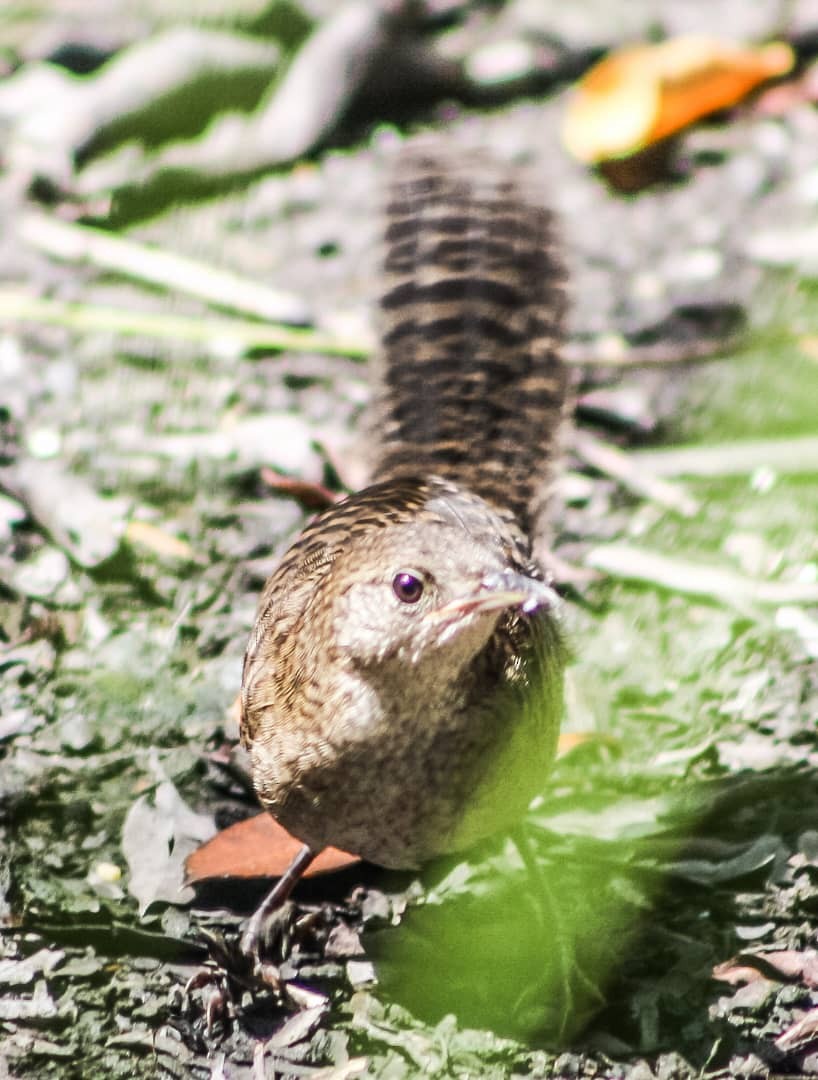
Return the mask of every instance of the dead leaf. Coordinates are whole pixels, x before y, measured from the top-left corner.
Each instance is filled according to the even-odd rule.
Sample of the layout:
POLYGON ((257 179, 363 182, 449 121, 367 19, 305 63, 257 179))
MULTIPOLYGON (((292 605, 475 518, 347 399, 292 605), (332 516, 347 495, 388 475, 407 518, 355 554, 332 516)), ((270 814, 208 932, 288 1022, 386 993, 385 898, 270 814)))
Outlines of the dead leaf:
POLYGON ((712 977, 716 980, 734 986, 750 984, 762 978, 761 972, 749 964, 741 963, 734 959, 722 963, 713 968, 712 977))
POLYGON ((266 1043, 266 1047, 272 1049, 283 1049, 293 1046, 309 1037, 317 1027, 328 1008, 329 1002, 325 1000, 322 1004, 304 1010, 289 1018, 277 1029, 266 1043))
POLYGON ((739 983, 750 983, 762 978, 772 978, 782 982, 799 982, 813 989, 818 988, 818 951, 812 949, 800 950, 781 950, 756 954, 744 953, 733 959, 717 966, 713 971, 713 978, 735 985, 739 983))
POLYGON ((16 1022, 52 1020, 58 1013, 57 1005, 49 992, 45 978, 37 981, 33 993, 30 997, 14 996, 7 994, 0 997, 0 1020, 16 1022))
POLYGON ((777 993, 780 987, 776 982, 762 977, 753 981, 737 990, 731 997, 720 998, 716 1007, 717 1015, 726 1016, 739 1012, 745 1012, 756 1013, 766 1005, 777 993))
POLYGON ((340 958, 345 959, 362 956, 364 952, 359 932, 345 922, 338 922, 332 927, 325 946, 324 954, 327 958, 336 959, 340 958))
POLYGON ((563 142, 572 155, 586 165, 629 156, 683 129, 702 117, 737 103, 760 83, 788 72, 794 64, 793 50, 785 43, 774 43, 760 47, 747 47, 702 36, 681 36, 656 44, 639 44, 611 53, 586 73, 568 107, 563 126, 563 142))
POLYGON ((61 951, 42 948, 30 956, 19 959, 10 957, 0 961, 0 986, 26 986, 32 984, 39 978, 51 975, 53 971, 61 965, 65 958, 65 953, 61 951))
POLYGON ((775 1041, 776 1046, 782 1050, 790 1050, 814 1040, 818 1037, 818 1007, 808 1012, 798 1021, 780 1035, 775 1041))
POLYGON ((64 468, 60 461, 25 458, 6 468, 0 469, 0 487, 10 493, 25 506, 29 514, 74 562, 85 568, 95 567, 115 553, 125 526, 124 519, 129 503, 124 497, 102 497, 80 476, 64 468))
POLYGON ((187 903, 193 896, 184 879, 185 858, 203 841, 213 835, 215 828, 211 817, 196 813, 187 806, 172 783, 166 780, 157 786, 153 805, 147 796, 140 797, 129 810, 123 827, 122 848, 129 867, 128 891, 138 900, 140 916, 156 901, 178 904, 187 903))
POLYGON ((787 980, 798 981, 813 989, 818 988, 818 952, 814 949, 806 949, 802 951, 796 950, 784 950, 763 954, 763 959, 782 975, 787 980))
MULTIPOLYGON (((190 854, 185 861, 185 881, 188 886, 212 878, 248 878, 279 877, 285 872, 302 845, 267 813, 262 813, 227 828, 190 854)), ((360 861, 358 857, 328 846, 321 852, 303 875, 308 877, 341 869, 360 861)))
POLYGON ((8 575, 7 581, 18 595, 39 599, 53 598, 70 574, 70 563, 65 553, 58 548, 46 545, 21 562, 12 565, 13 574, 8 575))

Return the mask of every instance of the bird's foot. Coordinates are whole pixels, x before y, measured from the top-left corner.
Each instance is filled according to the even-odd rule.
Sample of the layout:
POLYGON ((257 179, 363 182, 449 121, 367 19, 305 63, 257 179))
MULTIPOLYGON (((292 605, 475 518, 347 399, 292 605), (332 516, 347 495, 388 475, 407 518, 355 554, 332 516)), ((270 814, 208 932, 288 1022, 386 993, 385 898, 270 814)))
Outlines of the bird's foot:
MULTIPOLYGON (((237 948, 245 961, 251 963, 253 972, 260 972, 274 966, 264 959, 272 953, 286 954, 286 944, 293 921, 294 905, 286 901, 271 907, 264 901, 248 920, 237 948)), ((261 978, 266 982, 268 978, 261 978)))
POLYGON ((315 857, 314 853, 307 845, 303 845, 285 872, 278 880, 273 888, 265 897, 249 920, 241 939, 240 949, 243 955, 254 962, 258 962, 260 945, 269 937, 271 929, 280 929, 289 921, 291 908, 287 903, 291 891, 315 857), (282 922, 282 912, 287 911, 286 918, 282 922))

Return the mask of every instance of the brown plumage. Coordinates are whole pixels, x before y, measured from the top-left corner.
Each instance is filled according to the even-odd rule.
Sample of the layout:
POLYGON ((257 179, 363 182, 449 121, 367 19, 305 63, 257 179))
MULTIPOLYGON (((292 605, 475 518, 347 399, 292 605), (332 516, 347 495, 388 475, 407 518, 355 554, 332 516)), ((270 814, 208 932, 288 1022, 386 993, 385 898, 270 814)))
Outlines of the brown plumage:
POLYGON ((255 785, 262 804, 314 853, 331 843, 385 866, 407 867, 467 845, 518 820, 546 779, 559 728, 564 660, 554 594, 532 558, 532 537, 542 526, 542 505, 565 402, 565 372, 558 356, 564 312, 563 277, 547 214, 511 172, 478 153, 461 156, 438 141, 420 141, 398 155, 388 196, 383 267, 382 328, 372 485, 321 514, 308 525, 266 584, 245 658, 242 688, 242 738, 250 753, 255 785))
POLYGON ((566 305, 565 277, 548 212, 521 178, 483 155, 443 152, 439 144, 421 142, 404 153, 396 166, 389 195, 384 243, 378 407, 375 412, 376 479, 434 474, 451 480, 512 514, 529 536, 541 526, 540 518, 566 398, 567 373, 559 358, 566 305))

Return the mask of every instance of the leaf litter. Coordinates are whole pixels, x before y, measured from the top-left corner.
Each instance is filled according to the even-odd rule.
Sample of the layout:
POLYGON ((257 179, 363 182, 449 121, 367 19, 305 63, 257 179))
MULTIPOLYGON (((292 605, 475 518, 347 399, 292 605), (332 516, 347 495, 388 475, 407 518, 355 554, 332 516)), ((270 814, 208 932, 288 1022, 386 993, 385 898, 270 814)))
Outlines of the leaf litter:
MULTIPOLYGON (((361 396, 342 367, 281 375, 281 356, 248 361, 175 343, 169 351, 41 328, 19 335, 27 357, 14 385, 15 422, 56 432, 51 485, 37 501, 11 495, 8 562, 15 570, 62 551, 73 596, 3 578, 0 716, 10 717, 0 772, 0 964, 10 980, 0 1051, 22 1075, 65 1075, 66 1060, 116 1075, 252 1075, 264 1069, 291 1074, 685 1076, 767 1068, 810 1071, 813 992, 805 973, 731 1002, 714 985, 711 972, 733 955, 806 956, 813 945, 818 877, 814 869, 816 680, 805 631, 728 602, 606 581, 589 586, 571 616, 576 655, 568 727, 596 729, 562 759, 525 832, 534 852, 534 877, 515 846, 501 843, 414 876, 357 871, 306 884, 272 948, 276 969, 265 982, 234 986, 233 1009, 206 1030, 199 993, 183 990, 206 956, 201 931, 221 936, 229 975, 238 916, 255 902, 250 881, 198 891, 193 913, 183 904, 180 855, 194 836, 253 812, 240 779, 203 758, 224 741, 246 631, 264 570, 301 519, 295 506, 266 498, 260 465, 332 491, 339 485, 329 455, 317 451, 331 418, 344 433, 360 412, 361 396), (147 544, 127 534, 133 519, 188 540, 198 560, 177 559, 152 532, 147 544), (248 456, 237 442, 208 457, 199 438, 232 430, 260 432, 248 456), (115 889, 124 832, 140 884, 138 901, 115 889), (301 428, 285 445, 263 439, 263 417, 289 415, 301 428), (84 486, 77 522, 51 498, 76 478, 84 486), (65 634, 5 648, 50 616, 65 624, 65 634), (566 1013, 575 1030, 571 1050, 548 1041, 566 1013)), ((695 477, 685 486, 707 510, 684 521, 635 500, 608 477, 584 475, 586 497, 559 516, 564 554, 580 561, 590 547, 622 540, 685 558, 688 582, 703 562, 728 566, 724 535, 741 530, 783 554, 782 581, 810 588, 798 575, 816 556, 809 472, 760 489, 735 476, 695 477)), ((173 223, 197 221, 219 247, 283 198, 287 213, 271 218, 268 246, 293 262, 285 281, 315 307, 343 308, 357 245, 369 243, 377 166, 366 151, 311 166, 321 197, 299 210, 297 176, 261 181, 248 204, 235 196, 157 224, 174 251, 173 223), (315 255, 314 235, 325 236, 328 212, 344 242, 341 260, 315 255), (336 222, 360 220, 360 236, 344 237, 336 222)), ((588 332, 633 330, 627 249, 650 262, 657 243, 681 246, 654 227, 658 214, 700 224, 717 197, 730 231, 774 208, 776 184, 756 206, 723 196, 731 161, 764 155, 732 127, 724 168, 693 172, 686 186, 619 207, 573 173, 556 197, 594 200, 595 214, 567 213, 582 262, 578 318, 588 332), (601 290, 586 267, 604 265, 599 236, 630 236, 601 290)), ((786 383, 743 353, 676 384, 658 429, 664 437, 709 445, 729 439, 810 439, 809 370, 790 361, 785 330, 786 383), (712 400, 694 408, 696 385, 712 400)), ((481 121, 486 138, 551 146, 556 117, 522 108, 481 121)), ((113 293, 138 306, 139 286, 106 283, 90 272, 81 284, 92 303, 113 293)), ((12 438, 8 457, 15 472, 36 458, 12 438)), ((66 271, 41 261, 36 273, 65 287, 66 271)), ((805 152, 793 138, 790 169, 803 170, 805 152)))

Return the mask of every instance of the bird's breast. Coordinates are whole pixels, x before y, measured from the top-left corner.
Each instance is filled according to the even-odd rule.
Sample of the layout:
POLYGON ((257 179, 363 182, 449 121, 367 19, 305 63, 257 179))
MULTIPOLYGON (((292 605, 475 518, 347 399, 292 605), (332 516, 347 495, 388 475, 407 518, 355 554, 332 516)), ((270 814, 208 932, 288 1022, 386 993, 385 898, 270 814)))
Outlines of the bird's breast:
POLYGON ((260 798, 288 830, 315 850, 332 844, 380 865, 396 868, 414 867, 435 856, 463 849, 520 818, 534 794, 543 788, 553 754, 563 693, 559 677, 521 697, 504 685, 486 683, 484 672, 478 687, 462 679, 433 693, 422 672, 401 679, 400 693, 383 674, 349 669, 335 676, 333 693, 323 695, 320 712, 309 725, 278 724, 274 738, 254 758, 254 773, 260 798))

